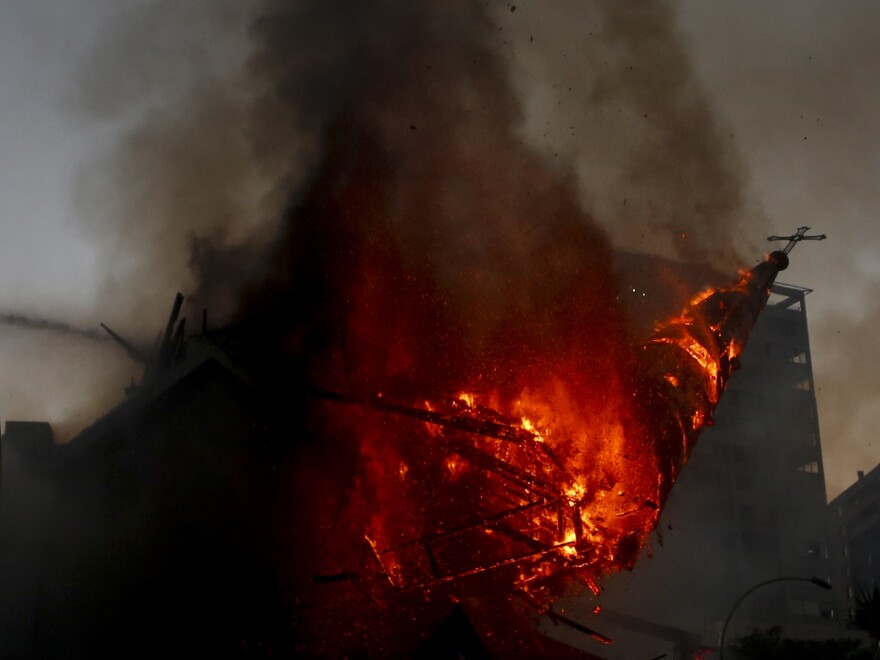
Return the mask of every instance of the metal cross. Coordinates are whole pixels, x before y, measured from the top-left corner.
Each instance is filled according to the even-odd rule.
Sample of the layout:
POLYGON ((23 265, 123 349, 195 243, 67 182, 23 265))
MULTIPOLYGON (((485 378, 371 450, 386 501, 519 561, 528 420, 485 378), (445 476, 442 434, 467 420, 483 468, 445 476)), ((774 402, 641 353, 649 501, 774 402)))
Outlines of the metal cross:
POLYGON ((798 242, 805 240, 823 240, 828 237, 824 234, 809 236, 805 234, 811 227, 802 226, 804 227, 799 227, 796 234, 789 236, 771 236, 766 239, 769 241, 786 240, 790 241, 782 251, 786 254, 788 254, 798 242))

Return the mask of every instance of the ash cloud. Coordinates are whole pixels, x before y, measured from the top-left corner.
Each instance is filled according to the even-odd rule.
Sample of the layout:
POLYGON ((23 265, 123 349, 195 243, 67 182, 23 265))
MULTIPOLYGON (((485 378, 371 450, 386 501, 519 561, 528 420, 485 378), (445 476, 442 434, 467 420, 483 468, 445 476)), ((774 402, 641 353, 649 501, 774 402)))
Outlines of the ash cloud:
POLYGON ((4 356, 4 370, 15 377, 6 379, 0 386, 0 398, 3 402, 2 418, 17 420, 45 420, 52 424, 56 441, 64 443, 122 399, 122 389, 137 369, 120 348, 107 341, 97 341, 90 331, 77 328, 71 333, 62 322, 62 329, 50 325, 17 322, 12 324, 5 323, 0 338, 0 349, 4 356))
MULTIPOLYGON (((262 91, 257 107, 268 139, 276 139, 275 123, 321 128, 326 132, 325 155, 306 195, 294 196, 269 289, 269 317, 283 318, 289 309, 300 323, 323 318, 313 331, 315 337, 336 335, 339 323, 351 329, 382 328, 383 336, 362 337, 364 346, 399 346, 407 355, 403 362, 418 361, 426 348, 412 345, 420 333, 452 374, 467 369, 466 359, 494 345, 505 327, 505 343, 523 331, 537 314, 544 314, 547 328, 533 330, 549 337, 549 326, 563 328, 562 313, 579 300, 578 319, 589 315, 614 325, 615 303, 608 242, 600 229, 577 207, 571 178, 551 171, 513 133, 520 121, 519 106, 496 50, 495 27, 480 4, 373 2, 368 13, 348 2, 322 3, 273 3, 254 29, 260 44, 252 61, 262 91), (571 290, 576 278, 587 276, 590 286, 571 290)), ((355 361, 368 362, 395 362, 380 349, 366 349, 355 361)))
POLYGON ((219 323, 234 313, 240 291, 261 278, 282 224, 283 211, 301 200, 318 175, 330 132, 339 135, 341 122, 361 122, 374 134, 408 180, 389 193, 398 200, 395 232, 436 253, 438 262, 456 253, 423 235, 422 226, 444 223, 435 236, 458 231, 472 261, 494 257, 478 236, 487 216, 531 216, 528 227, 499 230, 526 246, 541 229, 543 218, 560 212, 583 216, 582 204, 620 245, 701 261, 712 257, 733 268, 744 264, 731 248, 743 220, 743 176, 735 152, 721 136, 710 102, 688 59, 670 4, 656 1, 633 6, 606 2, 539 4, 480 3, 426 4, 417 8, 394 2, 374 2, 368 9, 353 2, 197 2, 185 4, 157 0, 124 11, 85 64, 74 106, 82 116, 102 123, 112 144, 82 173, 76 190, 85 232, 98 244, 107 274, 104 294, 111 325, 145 340, 154 329, 133 326, 134 309, 162 318, 175 290, 191 294, 194 310, 205 306, 219 323), (457 183, 449 170, 438 180, 439 158, 452 158, 461 166, 457 183), (459 145, 443 145, 447 154, 431 151, 454 126, 459 145), (481 192, 461 185, 471 176, 487 181, 481 192), (475 196, 492 197, 495 208, 481 208, 475 196), (506 133, 519 130, 528 148, 506 133), (467 148, 488 154, 483 163, 467 148), (449 90, 463 101, 450 103, 449 90), (536 146, 544 162, 529 152, 536 146))
MULTIPOLYGON (((555 4, 453 3, 351 2, 172 2, 160 0, 123 10, 85 63, 73 105, 79 116, 101 126, 104 147, 79 177, 75 190, 84 232, 97 244, 106 275, 102 298, 108 323, 127 337, 146 343, 163 321, 174 290, 189 294, 190 316, 207 306, 212 325, 256 315, 276 315, 294 324, 321 317, 311 334, 339 337, 341 318, 361 318, 341 302, 318 309, 320 293, 357 282, 366 263, 345 255, 366 245, 375 259, 401 259, 394 267, 419 271, 435 290, 413 285, 391 307, 428 294, 467 334, 475 351, 492 345, 505 322, 532 315, 565 296, 581 304, 580 316, 616 316, 610 242, 698 261, 712 258, 722 265, 744 265, 730 247, 741 224, 744 200, 741 166, 714 123, 711 104, 690 65, 669 4, 660 1, 633 6, 602 2, 555 4), (569 295, 574 282, 565 273, 593 278, 595 294, 569 295)), ((418 319, 440 347, 449 339, 436 322, 418 319)))
POLYGON ((181 289, 191 297, 193 310, 209 307, 215 320, 228 316, 242 282, 259 270, 258 249, 271 233, 265 188, 272 173, 260 172, 252 154, 249 136, 247 87, 242 65, 247 52, 247 26, 253 3, 198 1, 184 4, 161 0, 124 7, 83 62, 76 91, 70 95, 70 111, 95 132, 98 146, 91 160, 80 170, 73 190, 83 233, 98 247, 98 258, 105 276, 100 298, 110 325, 145 342, 162 325, 175 292, 181 289), (235 257, 235 268, 224 267, 235 257))
POLYGON ((134 367, 104 331, 79 326, 63 321, 10 311, 0 311, 0 325, 4 334, 0 338, 0 349, 8 356, 6 364, 11 371, 23 375, 19 382, 5 384, 0 390, 0 396, 7 406, 4 412, 16 419, 51 420, 56 441, 65 442, 120 400, 118 385, 134 367), (48 401, 45 395, 47 391, 59 393, 48 401), (37 364, 30 358, 35 353, 43 359, 37 364), (63 384, 58 382, 59 375, 66 371, 63 384))
POLYGON ((509 49, 512 60, 524 75, 520 87, 526 100, 529 119, 524 131, 527 139, 551 159, 571 163, 577 173, 581 201, 608 230, 618 246, 693 262, 713 261, 720 269, 735 270, 752 261, 764 248, 753 245, 746 230, 762 223, 764 214, 747 193, 748 174, 728 126, 717 113, 713 98, 694 66, 673 3, 662 1, 631 3, 595 0, 557 3, 549 10, 543 3, 521 3, 507 24, 513 35, 509 49))
MULTIPOLYGON (((229 84, 246 40, 246 10, 233 2, 148 2, 91 8, 99 42, 91 47, 70 77, 60 112, 73 133, 89 137, 89 152, 79 154, 82 163, 72 175, 71 196, 82 238, 94 246, 102 280, 97 290, 70 297, 70 309, 62 309, 63 323, 44 322, 39 318, 59 313, 45 308, 45 296, 35 292, 13 304, 29 313, 30 321, 10 316, 3 319, 2 345, 10 375, 1 392, 4 418, 49 420, 54 426, 56 441, 66 441, 123 399, 123 389, 140 371, 113 342, 95 342, 93 332, 79 328, 105 322, 134 343, 150 345, 165 321, 176 290, 198 293, 198 280, 189 274, 190 247, 205 239, 227 247, 253 243, 260 214, 251 211, 257 185, 248 176, 248 158, 240 157, 245 143, 238 87, 229 84)), ((230 306, 229 296, 214 289, 200 298, 219 315, 230 306)), ((65 54, 76 40, 65 34, 46 37, 63 40, 65 54)), ((219 283, 232 287, 238 282, 240 268, 219 283)), ((62 235, 45 237, 46 244, 64 240, 62 235)))
MULTIPOLYGON (((122 7, 85 60, 68 108, 97 135, 93 154, 77 175, 74 193, 83 234, 97 246, 104 282, 99 294, 101 319, 135 343, 148 344, 163 323, 175 291, 187 293, 190 317, 206 308, 213 326, 254 313, 308 316, 288 294, 299 289, 306 303, 317 281, 292 261, 314 259, 308 248, 335 231, 314 218, 331 213, 349 235, 385 245, 402 259, 401 268, 429 271, 437 304, 453 312, 477 351, 492 344, 505 318, 536 314, 539 299, 563 295, 566 285, 559 273, 588 271, 600 293, 583 311, 614 308, 608 232, 616 244, 700 261, 711 257, 733 267, 744 265, 731 248, 743 214, 743 180, 736 157, 715 126, 710 103, 690 65, 669 4, 656 2, 634 6, 600 2, 555 4, 553 8, 531 3, 446 3, 356 2, 174 2, 158 0, 122 7), (355 174, 374 190, 329 190, 355 174), (286 289, 291 310, 258 303, 286 289), (560 249, 565 231, 582 238, 560 249)), ((670 313, 691 292, 670 293, 670 313)), ((339 336, 339 328, 319 324, 313 332, 339 336)), ((352 310, 335 309, 321 312, 337 320, 352 310)), ((442 345, 444 332, 428 332, 442 345)), ((116 401, 101 399, 95 411, 116 401)), ((428 295, 411 287, 408 296, 428 295)))

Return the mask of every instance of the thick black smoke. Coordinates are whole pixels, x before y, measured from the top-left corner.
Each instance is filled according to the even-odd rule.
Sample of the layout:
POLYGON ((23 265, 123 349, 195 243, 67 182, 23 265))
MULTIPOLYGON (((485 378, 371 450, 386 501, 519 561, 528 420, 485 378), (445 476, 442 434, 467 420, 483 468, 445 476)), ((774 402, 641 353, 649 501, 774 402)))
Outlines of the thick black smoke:
MULTIPOLYGON (((111 326, 150 337, 155 328, 132 328, 133 309, 149 310, 160 319, 176 289, 192 294, 194 309, 207 306, 217 321, 229 318, 246 283, 260 281, 279 231, 284 233, 283 210, 298 205, 318 174, 329 145, 357 123, 377 141, 396 170, 408 174, 389 195, 395 200, 387 215, 403 240, 418 241, 454 266, 456 255, 433 238, 455 232, 470 262, 495 256, 483 242, 487 215, 530 216, 528 231, 557 211, 577 216, 584 205, 621 245, 699 259, 721 258, 741 266, 731 247, 740 241, 744 179, 690 64, 669 3, 519 3, 439 3, 355 2, 174 3, 158 1, 131 10, 93 53, 84 71, 80 111, 109 125, 117 137, 103 159, 82 176, 79 196, 88 231, 103 248, 111 326), (479 163, 486 171, 444 168, 431 144, 441 144, 463 163, 479 163), (538 147, 554 176, 512 136, 514 130, 538 147), (475 195, 472 176, 484 178, 484 190, 475 195)), ((534 234, 511 236, 508 226, 503 241, 519 240, 524 261, 534 234)), ((333 143, 334 150, 357 146, 333 143)))
POLYGON ((267 287, 257 287, 243 315, 266 314, 260 327, 309 327, 306 340, 316 344, 345 332, 361 341, 349 345, 354 370, 369 372, 410 369, 409 376, 436 379, 417 367, 426 346, 452 379, 482 367, 473 358, 488 351, 512 351, 518 337, 520 353, 529 351, 529 333, 551 337, 550 327, 586 328, 595 323, 616 324, 610 246, 601 229, 577 205, 572 176, 552 170, 520 141, 514 130, 522 121, 519 102, 511 89, 492 17, 482 5, 471 3, 404 3, 374 2, 367 13, 351 3, 269 3, 269 12, 254 24, 258 46, 250 63, 261 92, 255 105, 260 117, 260 153, 283 153, 286 126, 306 126, 304 132, 322 136, 321 161, 306 189, 289 191, 291 203, 267 287), (582 300, 577 318, 560 319, 574 300, 582 300), (590 284, 571 291, 577 281, 590 284))

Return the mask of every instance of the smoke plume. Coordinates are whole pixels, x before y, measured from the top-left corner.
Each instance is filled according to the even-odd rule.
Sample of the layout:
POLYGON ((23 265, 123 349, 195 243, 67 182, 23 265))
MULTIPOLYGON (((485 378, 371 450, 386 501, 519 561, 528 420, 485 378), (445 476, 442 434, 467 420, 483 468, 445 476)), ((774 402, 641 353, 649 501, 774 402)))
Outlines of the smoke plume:
POLYGON ((523 134, 551 160, 574 164, 581 201, 608 230, 618 246, 690 261, 712 260, 723 269, 736 269, 758 254, 743 228, 759 223, 762 215, 746 193, 747 174, 733 141, 691 61, 671 2, 657 1, 635 4, 596 0, 588 2, 561 2, 549 8, 540 3, 521 3, 505 24, 514 36, 507 51, 521 74, 518 86, 526 102, 528 118, 523 134))
POLYGON ((248 135, 248 85, 242 69, 247 50, 247 26, 254 3, 196 1, 185 5, 161 0, 132 6, 121 12, 86 59, 71 109, 97 132, 99 146, 91 163, 79 173, 74 192, 84 231, 97 246, 105 278, 101 295, 104 319, 127 336, 148 341, 163 324, 175 292, 181 289, 192 298, 193 308, 209 307, 215 320, 229 315, 242 282, 259 270, 259 259, 248 253, 272 235, 263 205, 268 203, 264 190, 271 173, 259 173, 248 135))
POLYGON ((311 131, 326 134, 321 161, 305 194, 294 192, 268 288, 258 291, 242 315, 267 314, 263 327, 272 319, 310 328, 306 341, 316 344, 347 332, 351 363, 373 377, 383 370, 408 371, 412 378, 436 381, 436 369, 421 373, 419 363, 440 362, 451 381, 482 366, 476 356, 491 350, 507 354, 511 365, 524 360, 515 354, 536 343, 524 339, 530 333, 561 342, 577 327, 616 322, 610 246, 601 229, 577 206, 571 177, 552 171, 517 139, 514 128, 521 122, 518 104, 492 38, 493 25, 485 9, 471 4, 377 2, 366 13, 344 3, 273 3, 254 29, 259 45, 251 63, 263 92, 257 105, 269 144, 284 126, 303 122, 311 131))
POLYGON ((512 265, 492 266, 493 250, 480 237, 497 231, 499 244, 520 241, 520 259, 527 259, 528 246, 540 243, 543 224, 556 213, 582 216, 584 207, 619 244, 697 260, 720 259, 727 265, 743 265, 730 248, 742 222, 743 180, 735 153, 722 138, 707 97, 688 60, 669 3, 652 2, 633 7, 604 2, 554 4, 460 3, 411 7, 391 2, 373 2, 368 9, 347 2, 177 3, 159 1, 133 8, 95 49, 84 70, 77 108, 106 127, 110 147, 81 177, 78 195, 86 230, 101 247, 111 325, 146 338, 155 330, 131 325, 134 308, 162 316, 175 289, 184 290, 219 323, 232 315, 241 289, 263 277, 273 242, 284 232, 283 209, 298 204, 317 176, 329 149, 356 149, 356 130, 374 139, 396 171, 406 173, 389 193, 387 220, 402 239, 420 244, 451 275, 458 259, 483 260, 483 273, 461 292, 467 305, 512 265), (503 226, 486 229, 488 216, 510 217, 503 226), (460 234, 455 250, 435 239, 460 234))

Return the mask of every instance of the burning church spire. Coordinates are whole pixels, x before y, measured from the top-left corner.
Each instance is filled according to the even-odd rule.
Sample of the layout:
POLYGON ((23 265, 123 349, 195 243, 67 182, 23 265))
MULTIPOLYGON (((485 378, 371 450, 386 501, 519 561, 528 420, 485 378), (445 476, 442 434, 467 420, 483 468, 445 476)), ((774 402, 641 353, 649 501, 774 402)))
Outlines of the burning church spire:
MULTIPOLYGON (((779 272, 788 266, 788 252, 807 230, 802 227, 786 251, 775 251, 729 286, 702 292, 678 316, 664 323, 623 362, 607 373, 608 391, 589 395, 602 403, 591 407, 574 374, 548 374, 545 383, 527 382, 515 397, 476 387, 445 395, 403 384, 367 393, 315 391, 315 398, 346 409, 337 411, 339 419, 353 415, 361 426, 368 457, 362 482, 362 526, 370 557, 359 569, 374 574, 364 581, 380 598, 409 590, 426 593, 439 588, 470 590, 469 581, 507 585, 507 592, 546 612, 555 598, 581 583, 598 592, 602 576, 631 567, 656 524, 663 504, 705 425, 713 425, 713 414, 779 272)), ((361 572, 345 572, 351 579, 364 577, 361 572)))
POLYGON ((740 367, 739 357, 770 294, 770 290, 778 273, 789 266, 788 254, 797 242, 804 240, 824 240, 825 235, 805 236, 810 227, 801 227, 795 235, 785 237, 772 236, 767 240, 790 240, 785 248, 771 253, 766 260, 742 274, 739 282, 732 286, 704 292, 695 297, 681 315, 662 325, 642 347, 642 360, 647 388, 642 393, 650 426, 645 432, 656 436, 661 479, 660 496, 663 501, 704 426, 714 424, 712 414, 733 371, 740 367))

